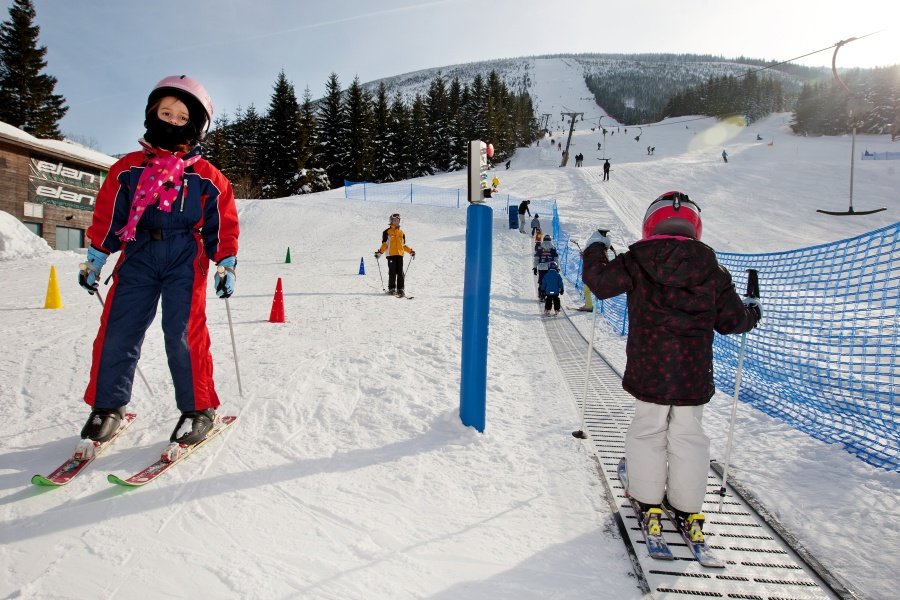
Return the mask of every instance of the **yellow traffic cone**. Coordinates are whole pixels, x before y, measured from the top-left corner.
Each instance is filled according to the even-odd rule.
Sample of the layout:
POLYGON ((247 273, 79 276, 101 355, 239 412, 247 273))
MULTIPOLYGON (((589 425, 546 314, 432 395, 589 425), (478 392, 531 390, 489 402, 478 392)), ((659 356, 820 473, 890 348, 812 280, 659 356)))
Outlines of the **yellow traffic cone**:
POLYGON ((58 309, 63 307, 58 283, 56 273, 55 266, 51 266, 44 308, 47 309, 58 309))

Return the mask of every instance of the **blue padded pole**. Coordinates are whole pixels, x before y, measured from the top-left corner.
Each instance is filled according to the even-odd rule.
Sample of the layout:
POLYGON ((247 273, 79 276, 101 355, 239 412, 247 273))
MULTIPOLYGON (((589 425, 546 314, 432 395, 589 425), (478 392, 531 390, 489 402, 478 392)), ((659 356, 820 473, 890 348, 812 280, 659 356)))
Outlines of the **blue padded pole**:
POLYGON ((485 425, 488 333, 489 323, 490 286, 492 263, 492 208, 482 204, 471 204, 467 209, 466 250, 463 301, 460 403, 460 418, 464 425, 473 427, 483 433, 485 425))

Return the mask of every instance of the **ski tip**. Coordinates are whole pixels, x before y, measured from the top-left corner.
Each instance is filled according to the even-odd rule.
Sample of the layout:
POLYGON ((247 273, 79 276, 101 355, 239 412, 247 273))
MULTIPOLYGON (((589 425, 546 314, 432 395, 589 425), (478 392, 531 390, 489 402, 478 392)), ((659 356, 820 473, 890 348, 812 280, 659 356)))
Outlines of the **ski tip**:
POLYGON ((126 480, 124 480, 114 474, 107 474, 107 482, 114 484, 127 487, 135 487, 126 480))
POLYGON ((44 476, 40 475, 34 475, 31 479, 31 483, 35 485, 53 487, 57 487, 60 485, 44 476))

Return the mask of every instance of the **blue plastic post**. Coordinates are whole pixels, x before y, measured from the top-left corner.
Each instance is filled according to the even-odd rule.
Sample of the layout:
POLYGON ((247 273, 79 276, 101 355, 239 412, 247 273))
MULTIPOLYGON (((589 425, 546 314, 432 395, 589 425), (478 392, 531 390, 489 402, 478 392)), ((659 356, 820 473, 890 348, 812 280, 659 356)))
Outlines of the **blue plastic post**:
POLYGON ((489 325, 490 287, 492 263, 492 209, 487 205, 471 204, 467 209, 466 250, 463 301, 460 402, 460 418, 464 425, 473 427, 483 433, 485 425, 488 334, 489 325))
POLYGON ((365 269, 364 264, 363 257, 361 257, 359 269, 359 275, 365 275, 365 269))

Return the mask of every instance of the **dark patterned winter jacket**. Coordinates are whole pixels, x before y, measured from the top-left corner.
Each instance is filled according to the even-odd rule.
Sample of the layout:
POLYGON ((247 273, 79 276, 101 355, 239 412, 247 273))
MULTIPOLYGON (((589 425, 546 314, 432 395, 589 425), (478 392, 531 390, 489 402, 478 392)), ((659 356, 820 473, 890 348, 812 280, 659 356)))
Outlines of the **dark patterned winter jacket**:
POLYGON ((713 249, 693 239, 665 236, 655 236, 634 244, 610 263, 603 245, 595 242, 584 251, 583 283, 601 300, 627 292, 629 327, 626 352, 628 358, 622 387, 639 400, 664 405, 699 405, 707 403, 714 393, 712 350, 714 330, 724 334, 747 332, 756 325, 756 313, 746 308, 735 289, 728 271, 719 266, 713 249))

